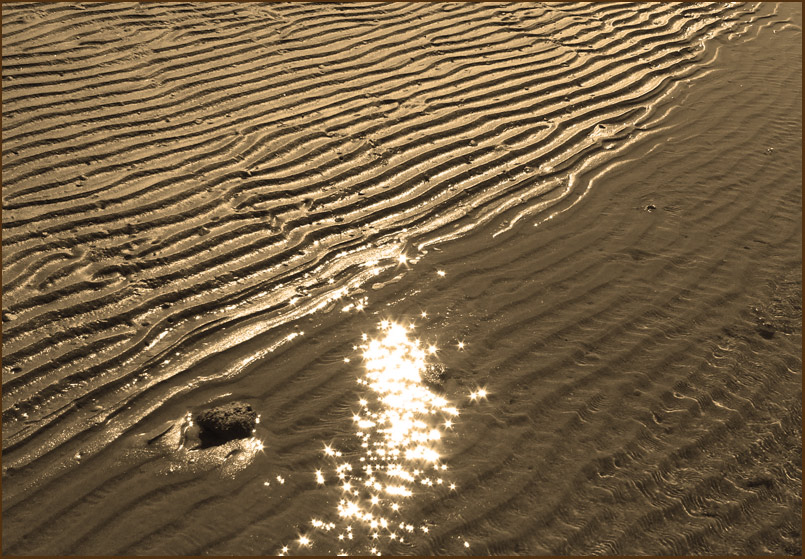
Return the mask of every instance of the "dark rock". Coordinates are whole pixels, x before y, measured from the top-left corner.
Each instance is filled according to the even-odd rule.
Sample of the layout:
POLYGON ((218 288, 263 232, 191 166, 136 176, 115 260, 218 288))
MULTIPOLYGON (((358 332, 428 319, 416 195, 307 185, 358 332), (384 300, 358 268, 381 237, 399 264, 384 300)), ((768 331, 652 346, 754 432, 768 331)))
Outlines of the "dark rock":
POLYGON ((656 210, 656 206, 653 204, 649 204, 644 208, 647 209, 645 210, 650 212, 656 210))
POLYGON ((766 339, 771 339, 775 336, 775 331, 773 327, 767 324, 762 324, 764 325, 759 326, 757 330, 762 337, 766 339))
POLYGON ((200 430, 199 436, 204 446, 211 446, 224 443, 230 440, 249 437, 257 424, 257 414, 249 404, 242 402, 232 402, 196 414, 195 420, 200 430))
POLYGON ((748 488, 753 488, 764 487, 768 489, 773 489, 775 485, 775 481, 770 476, 766 475, 758 475, 748 479, 744 481, 744 486, 748 488))
POLYGON ((420 375, 424 383, 433 386, 441 387, 444 383, 446 378, 446 371, 444 366, 439 363, 428 363, 420 375))

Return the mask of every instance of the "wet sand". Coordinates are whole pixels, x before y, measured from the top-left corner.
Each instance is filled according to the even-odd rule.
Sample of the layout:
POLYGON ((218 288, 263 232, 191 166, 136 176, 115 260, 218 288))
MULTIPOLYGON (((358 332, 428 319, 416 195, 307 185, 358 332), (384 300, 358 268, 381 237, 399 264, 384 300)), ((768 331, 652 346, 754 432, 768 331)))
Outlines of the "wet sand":
POLYGON ((517 554, 801 554, 801 9, 800 5, 352 4, 185 4, 9 4, 3 6, 3 544, 4 554, 517 554), (254 437, 199 451, 181 446, 184 417, 210 404, 246 400, 261 416, 254 437), (442 365, 437 383, 421 382, 419 372, 442 365))

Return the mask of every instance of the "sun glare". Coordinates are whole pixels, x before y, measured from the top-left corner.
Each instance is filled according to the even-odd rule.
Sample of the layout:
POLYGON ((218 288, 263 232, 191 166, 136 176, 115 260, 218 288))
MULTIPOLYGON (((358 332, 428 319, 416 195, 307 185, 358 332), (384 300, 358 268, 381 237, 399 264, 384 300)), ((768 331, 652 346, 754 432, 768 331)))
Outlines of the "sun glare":
MULTIPOLYGON (((443 396, 433 391, 422 381, 425 371, 437 358, 437 347, 424 340, 414 338, 414 324, 382 320, 375 335, 363 334, 360 345, 352 346, 363 362, 363 371, 357 382, 364 391, 351 415, 359 443, 358 454, 345 453, 344 457, 331 445, 325 445, 323 454, 330 460, 334 471, 330 479, 338 480, 335 489, 341 497, 336 512, 342 521, 350 523, 340 540, 345 542, 356 538, 355 543, 366 546, 354 549, 354 553, 378 552, 369 548, 382 535, 381 541, 400 540, 390 528, 391 517, 403 512, 405 501, 416 492, 441 485, 443 481, 425 472, 445 469, 446 465, 441 463, 440 449, 443 437, 453 426, 459 410, 443 396)), ((317 469, 314 474, 318 486, 325 486, 325 474, 317 469)), ((355 362, 347 356, 343 363, 355 362)))

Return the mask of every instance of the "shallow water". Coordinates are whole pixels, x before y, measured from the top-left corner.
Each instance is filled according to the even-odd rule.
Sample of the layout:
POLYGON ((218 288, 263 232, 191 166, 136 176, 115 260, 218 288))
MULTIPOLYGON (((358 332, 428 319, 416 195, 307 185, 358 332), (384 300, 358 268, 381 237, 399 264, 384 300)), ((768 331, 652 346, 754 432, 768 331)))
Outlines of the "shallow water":
POLYGON ((4 8, 4 96, 3 201, 4 320, 3 477, 4 553, 16 554, 594 554, 800 553, 801 549, 801 18, 797 5, 524 6, 443 4, 185 6, 69 6, 4 8), (192 411, 232 398, 249 401, 262 415, 254 437, 231 448, 195 454, 145 442, 192 411), (40 69, 50 51, 69 45, 58 89, 40 69), (446 367, 443 386, 423 384, 418 374, 430 362, 446 367), (215 32, 222 43, 212 52, 199 51, 199 38, 215 32), (92 30, 87 20, 95 9, 113 28, 92 30), (118 81, 97 83, 107 67, 118 81))

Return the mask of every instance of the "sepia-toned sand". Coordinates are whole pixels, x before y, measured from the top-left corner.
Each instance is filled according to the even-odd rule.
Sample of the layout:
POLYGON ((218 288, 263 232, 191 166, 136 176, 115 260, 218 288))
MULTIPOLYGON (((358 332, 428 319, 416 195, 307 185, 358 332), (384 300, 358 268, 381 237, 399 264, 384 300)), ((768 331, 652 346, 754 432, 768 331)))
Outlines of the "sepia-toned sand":
POLYGON ((103 3, 3 3, 2 212, 2 543, 4 555, 273 555, 277 554, 558 555, 801 554, 802 490, 802 124, 801 4, 670 3, 103 3), (261 416, 253 437, 195 450, 185 436, 196 411, 233 400, 248 402, 261 416))

